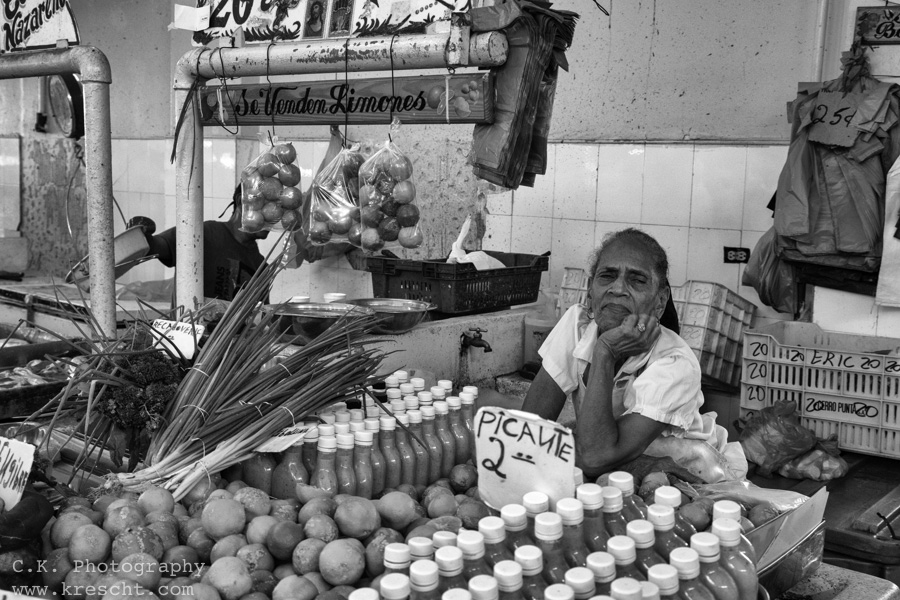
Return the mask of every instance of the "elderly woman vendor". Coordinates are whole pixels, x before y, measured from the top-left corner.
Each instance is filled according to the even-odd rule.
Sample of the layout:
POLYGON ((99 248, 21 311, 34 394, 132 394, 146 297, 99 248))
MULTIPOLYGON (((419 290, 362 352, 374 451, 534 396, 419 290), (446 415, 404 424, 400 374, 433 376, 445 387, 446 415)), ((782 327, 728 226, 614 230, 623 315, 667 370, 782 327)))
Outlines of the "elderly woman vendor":
POLYGON ((685 459, 701 462, 694 470, 711 473, 705 479, 729 479, 743 476, 748 466, 738 443, 726 444, 727 432, 714 421, 715 413, 699 414, 703 401, 700 365, 692 350, 676 333, 659 323, 669 299, 667 254, 653 237, 635 228, 609 234, 594 255, 591 267, 587 305, 573 305, 549 334, 539 351, 543 363, 529 390, 521 410, 556 420, 571 393, 576 416, 575 432, 577 464, 588 478, 608 472, 644 454, 670 457, 681 464, 685 459))

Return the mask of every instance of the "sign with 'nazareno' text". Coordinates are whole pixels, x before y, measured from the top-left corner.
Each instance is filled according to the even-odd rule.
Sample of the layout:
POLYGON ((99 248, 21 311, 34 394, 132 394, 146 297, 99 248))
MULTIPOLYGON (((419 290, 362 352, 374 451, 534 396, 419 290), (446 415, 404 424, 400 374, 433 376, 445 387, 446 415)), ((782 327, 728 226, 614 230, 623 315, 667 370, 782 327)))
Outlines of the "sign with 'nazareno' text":
POLYGON ((11 51, 55 47, 58 40, 66 40, 74 45, 79 43, 78 31, 68 0, 0 0, 0 50, 0 54, 11 51))
POLYGON ((201 124, 206 126, 225 125, 312 125, 348 123, 353 124, 389 124, 394 116, 406 124, 449 123, 489 123, 493 121, 493 94, 492 79, 489 73, 472 74, 422 76, 351 80, 347 82, 325 81, 232 86, 228 85, 206 86, 200 93, 201 124))

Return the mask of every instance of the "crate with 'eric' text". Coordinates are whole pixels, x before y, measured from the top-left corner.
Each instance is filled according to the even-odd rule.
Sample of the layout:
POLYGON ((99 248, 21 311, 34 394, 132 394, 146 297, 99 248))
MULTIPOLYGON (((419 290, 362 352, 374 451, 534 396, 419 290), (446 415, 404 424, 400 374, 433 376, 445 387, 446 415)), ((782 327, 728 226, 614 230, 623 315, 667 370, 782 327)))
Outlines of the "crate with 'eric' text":
POLYGON ((780 399, 795 402, 803 424, 821 437, 837 434, 840 448, 856 452, 900 458, 900 338, 856 335, 828 332, 811 323, 781 322, 760 329, 744 331, 743 364, 740 405, 743 414, 771 406, 780 399))

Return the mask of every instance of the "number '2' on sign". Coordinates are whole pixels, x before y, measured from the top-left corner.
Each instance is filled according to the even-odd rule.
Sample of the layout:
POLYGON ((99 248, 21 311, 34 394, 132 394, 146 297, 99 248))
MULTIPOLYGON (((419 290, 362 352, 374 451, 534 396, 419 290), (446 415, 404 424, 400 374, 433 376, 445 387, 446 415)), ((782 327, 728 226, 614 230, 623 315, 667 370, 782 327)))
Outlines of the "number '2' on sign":
POLYGON ((476 413, 475 426, 479 495, 488 505, 498 510, 508 503, 521 503, 523 495, 531 491, 539 491, 548 495, 553 506, 558 499, 574 496, 575 446, 571 430, 527 412, 496 407, 483 407, 476 413))

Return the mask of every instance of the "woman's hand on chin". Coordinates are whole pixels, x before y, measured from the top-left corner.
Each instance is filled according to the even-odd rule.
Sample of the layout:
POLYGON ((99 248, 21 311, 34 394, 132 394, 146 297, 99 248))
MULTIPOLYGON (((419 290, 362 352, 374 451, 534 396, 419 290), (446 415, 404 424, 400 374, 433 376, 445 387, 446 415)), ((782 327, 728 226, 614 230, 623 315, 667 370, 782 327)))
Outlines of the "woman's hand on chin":
POLYGON ((660 335, 659 322, 655 316, 643 314, 639 315, 631 314, 624 318, 619 326, 604 332, 599 336, 594 352, 602 354, 598 358, 606 358, 618 361, 628 357, 642 354, 650 350, 660 335))

